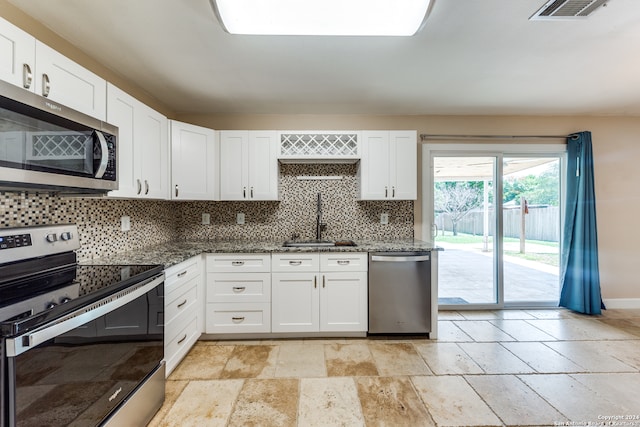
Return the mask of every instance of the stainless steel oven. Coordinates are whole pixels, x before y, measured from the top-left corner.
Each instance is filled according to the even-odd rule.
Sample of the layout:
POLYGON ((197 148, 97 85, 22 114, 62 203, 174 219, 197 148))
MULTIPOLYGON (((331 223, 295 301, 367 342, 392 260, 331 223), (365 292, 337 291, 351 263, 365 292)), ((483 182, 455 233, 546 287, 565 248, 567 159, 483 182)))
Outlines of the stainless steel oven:
POLYGON ((2 387, 0 391, 2 408, 1 426, 43 426, 146 425, 164 402, 164 275, 162 265, 77 265, 72 248, 77 248, 77 230, 75 226, 63 225, 0 230, 0 294, 1 367, 2 387), (36 258, 22 259, 21 253, 38 254, 36 258))
POLYGON ((104 192, 117 189, 117 128, 13 85, 0 81, 0 188, 9 189, 40 189, 81 193, 104 192))

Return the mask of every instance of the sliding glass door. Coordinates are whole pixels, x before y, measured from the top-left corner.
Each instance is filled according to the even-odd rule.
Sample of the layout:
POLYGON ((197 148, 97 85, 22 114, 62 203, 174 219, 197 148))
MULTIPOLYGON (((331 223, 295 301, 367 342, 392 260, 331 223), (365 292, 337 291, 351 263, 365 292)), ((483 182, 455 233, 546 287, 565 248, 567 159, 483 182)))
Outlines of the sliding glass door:
POLYGON ((495 197, 497 156, 446 156, 433 156, 433 169, 434 175, 433 190, 434 240, 437 245, 445 249, 439 256, 439 304, 458 305, 474 304, 479 305, 494 305, 499 303, 498 293, 496 263, 497 247, 495 197))
POLYGON ((561 220, 561 173, 565 149, 563 145, 525 145, 515 147, 511 145, 431 144, 423 149, 423 171, 431 171, 423 176, 423 236, 444 249, 439 255, 438 281, 439 303, 442 307, 461 309, 556 306, 559 298, 559 268, 561 220))

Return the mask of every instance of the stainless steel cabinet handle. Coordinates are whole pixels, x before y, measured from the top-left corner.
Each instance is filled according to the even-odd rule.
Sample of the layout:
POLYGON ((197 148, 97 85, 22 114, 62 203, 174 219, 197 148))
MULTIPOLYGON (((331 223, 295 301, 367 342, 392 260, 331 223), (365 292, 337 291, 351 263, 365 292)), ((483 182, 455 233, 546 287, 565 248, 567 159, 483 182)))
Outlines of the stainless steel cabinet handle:
POLYGON ((99 142, 102 154, 99 166, 95 174, 95 178, 101 179, 106 171, 108 165, 109 159, 109 155, 108 146, 105 138, 102 132, 94 130, 94 134, 95 134, 99 142))
POLYGON ((294 266, 300 266, 302 263, 302 261, 298 260, 290 260, 289 263, 289 265, 294 266))
POLYGON ((181 308, 182 307, 187 303, 187 299, 186 298, 183 302, 177 305, 177 308, 181 308))
POLYGON ((243 198, 246 198, 246 187, 243 187, 243 198))
POLYGON ((429 261, 430 258, 429 255, 413 256, 376 256, 371 256, 371 261, 394 262, 412 262, 429 261))
POLYGON ((140 179, 135 180, 137 181, 137 194, 140 195, 142 190, 142 185, 140 179))
POLYGON ((324 288, 326 287, 325 280, 326 276, 323 275, 322 287, 324 288))
POLYGON ((242 292, 247 288, 243 286, 241 287, 234 287, 232 288, 234 292, 242 292))
POLYGON ((187 336, 187 334, 186 334, 176 343, 179 344, 180 344, 186 340, 187 336))
POLYGON ((33 75, 31 69, 29 65, 25 63, 24 65, 23 63, 23 87, 28 90, 31 86, 33 79, 33 75))
POLYGON ((392 189, 392 197, 395 198, 395 186, 393 186, 392 189))
POLYGON ((245 317, 243 316, 241 317, 232 317, 232 321, 237 322, 241 322, 245 320, 245 317))
POLYGON ((350 261, 348 260, 338 260, 337 263, 339 265, 349 265, 350 263, 350 261))
POLYGON ((187 273, 186 269, 185 271, 182 272, 177 274, 177 277, 182 277, 186 275, 187 273))
POLYGON ((315 276, 314 279, 314 289, 317 288, 317 276, 315 276))
POLYGON ((50 92, 50 82, 49 78, 47 74, 42 74, 42 94, 44 97, 48 97, 50 92))
POLYGON ((232 264, 234 266, 242 266, 244 265, 244 261, 233 261, 232 264))
POLYGON ((179 193, 178 185, 176 183, 175 188, 175 197, 178 197, 179 193))
POLYGON ((149 192, 149 184, 147 180, 144 180, 145 186, 145 194, 146 196, 149 192))
POLYGON ((385 198, 388 197, 388 187, 385 186, 385 198))
POLYGON ((254 189, 252 186, 250 189, 250 197, 253 198, 254 196, 254 189))

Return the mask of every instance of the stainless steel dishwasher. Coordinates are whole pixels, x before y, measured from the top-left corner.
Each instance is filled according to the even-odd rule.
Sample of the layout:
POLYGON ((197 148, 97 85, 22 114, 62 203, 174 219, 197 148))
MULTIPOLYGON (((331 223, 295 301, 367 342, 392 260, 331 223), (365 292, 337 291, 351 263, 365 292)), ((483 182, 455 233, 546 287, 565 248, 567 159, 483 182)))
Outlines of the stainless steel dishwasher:
POLYGON ((431 269, 430 252, 378 252, 369 254, 369 322, 368 333, 373 334, 426 334, 431 332, 431 269))

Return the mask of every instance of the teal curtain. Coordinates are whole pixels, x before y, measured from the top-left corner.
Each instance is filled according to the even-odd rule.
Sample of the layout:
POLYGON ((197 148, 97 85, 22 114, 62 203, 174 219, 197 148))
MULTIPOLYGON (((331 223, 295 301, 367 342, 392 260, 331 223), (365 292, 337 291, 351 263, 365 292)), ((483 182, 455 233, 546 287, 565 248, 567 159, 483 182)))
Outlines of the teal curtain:
POLYGON ((591 132, 581 132, 570 136, 567 140, 567 164, 566 203, 563 242, 563 250, 561 258, 561 275, 562 279, 560 305, 580 313, 591 314, 600 314, 604 306, 602 302, 599 275, 596 213, 591 132))

